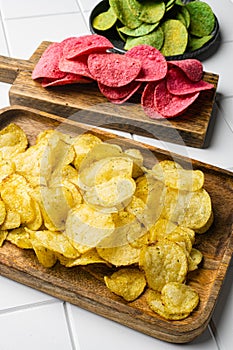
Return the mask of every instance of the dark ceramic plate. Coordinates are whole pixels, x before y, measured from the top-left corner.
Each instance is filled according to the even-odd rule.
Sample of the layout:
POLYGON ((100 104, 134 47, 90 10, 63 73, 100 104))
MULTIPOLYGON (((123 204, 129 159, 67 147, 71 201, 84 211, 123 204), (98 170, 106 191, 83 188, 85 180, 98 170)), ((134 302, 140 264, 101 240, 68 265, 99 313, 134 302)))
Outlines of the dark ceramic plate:
MULTIPOLYGON (((95 6, 90 15, 89 19, 89 23, 90 31, 94 34, 99 34, 104 36, 110 40, 114 46, 114 51, 121 53, 125 53, 124 47, 124 43, 119 36, 116 29, 112 28, 106 31, 100 31, 93 28, 92 23, 94 18, 99 14, 103 12, 108 10, 109 6, 109 0, 103 0, 95 6)), ((196 58, 200 60, 203 60, 212 55, 217 49, 219 45, 220 41, 220 33, 218 20, 215 15, 216 22, 214 30, 212 34, 213 35, 209 42, 207 43, 199 49, 188 53, 188 51, 181 55, 171 56, 166 57, 167 60, 172 60, 177 59, 175 60, 191 58, 196 58)), ((190 0, 185 0, 182 2, 186 3, 190 2, 190 0)))

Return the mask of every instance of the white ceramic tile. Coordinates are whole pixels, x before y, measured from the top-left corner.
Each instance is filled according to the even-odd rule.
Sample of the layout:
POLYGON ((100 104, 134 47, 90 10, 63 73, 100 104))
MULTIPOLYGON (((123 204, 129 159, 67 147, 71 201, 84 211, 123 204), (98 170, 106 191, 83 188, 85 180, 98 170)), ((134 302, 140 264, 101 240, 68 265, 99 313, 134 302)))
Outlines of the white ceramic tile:
POLYGON ((203 62, 205 71, 215 73, 219 75, 219 81, 217 89, 218 93, 222 94, 224 96, 233 96, 232 82, 233 80, 232 60, 233 46, 233 41, 231 42, 226 42, 221 44, 219 49, 211 56, 203 62))
POLYGON ((0 276, 0 311, 5 310, 13 308, 16 308, 20 306, 25 306, 34 303, 39 303, 51 300, 55 300, 56 299, 44 293, 37 291, 36 290, 21 284, 4 277, 0 276))
POLYGON ((232 341, 233 327, 232 323, 233 307, 233 265, 231 265, 228 272, 221 291, 215 310, 213 317, 213 320, 215 331, 217 341, 221 350, 228 350, 232 349, 232 341))
POLYGON ((70 338, 62 302, 57 302, 51 304, 40 306, 41 307, 36 306, 8 313, 0 314, 0 327, 1 331, 0 346, 2 350, 14 350, 18 349, 31 350, 39 350, 43 349, 56 350, 72 350, 72 344, 70 338))
POLYGON ((28 0, 21 1, 15 0, 0 0, 0 6, 2 13, 4 19, 25 17, 38 16, 53 14, 67 13, 80 11, 78 4, 75 0, 65 0, 67 1, 59 0, 49 0, 51 1, 43 0, 38 1, 28 0))
POLYGON ((90 11, 101 1, 97 0, 77 0, 77 1, 79 4, 81 10, 84 11, 90 11))
POLYGON ((4 32, 3 23, 1 19, 1 16, 0 18, 0 55, 8 56, 9 53, 8 52, 6 40, 4 32))
MULTIPOLYGON (((141 349, 152 350, 156 349, 163 350, 173 350, 180 349, 181 345, 176 345, 162 341, 133 330, 116 322, 104 318, 74 306, 68 304, 67 308, 70 315, 70 319, 72 319, 72 331, 78 343, 81 350, 90 350, 94 349, 109 350, 117 350, 121 349, 124 350, 128 349, 141 350, 141 349), (89 332, 91 332, 91 336, 87 336, 89 332)), ((217 350, 216 344, 208 329, 191 343, 182 345, 182 350, 185 349, 200 350, 200 346, 204 346, 206 350, 217 350)))
POLYGON ((3 107, 9 106, 9 94, 8 96, 9 90, 11 85, 3 83, 0 82, 0 108, 5 108, 3 107))
POLYGON ((225 119, 232 131, 232 135, 233 133, 233 97, 229 97, 231 98, 221 98, 220 101, 220 107, 221 113, 224 119, 225 119))
POLYGON ((233 137, 232 130, 226 120, 222 117, 222 113, 217 106, 217 112, 216 119, 213 130, 209 146, 203 149, 188 147, 181 145, 177 145, 159 140, 143 137, 135 135, 133 137, 135 140, 149 144, 159 148, 165 149, 171 153, 171 154, 175 153, 180 154, 186 157, 195 159, 217 166, 224 168, 228 168, 233 166, 232 150, 233 148, 233 137))
POLYGON ((210 5, 215 14, 218 19, 219 23, 221 36, 221 40, 225 42, 230 40, 233 41, 233 23, 232 19, 233 11, 233 4, 232 0, 223 0, 219 1, 213 0, 208 0, 204 2, 206 2, 210 5))
POLYGON ((83 35, 89 33, 89 32, 83 17, 79 12, 74 14, 64 14, 44 17, 40 17, 6 20, 5 22, 6 34, 9 45, 10 55, 12 57, 27 59, 31 56, 42 41, 61 41, 67 37, 83 35))

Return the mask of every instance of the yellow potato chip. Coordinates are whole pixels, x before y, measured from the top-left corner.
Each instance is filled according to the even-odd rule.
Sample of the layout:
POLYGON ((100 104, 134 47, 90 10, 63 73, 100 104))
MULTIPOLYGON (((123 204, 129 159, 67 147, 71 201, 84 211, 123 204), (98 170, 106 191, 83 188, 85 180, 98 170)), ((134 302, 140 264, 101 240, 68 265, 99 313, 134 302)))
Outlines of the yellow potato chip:
POLYGON ((79 186, 84 190, 88 190, 90 187, 98 185, 111 180, 111 178, 120 174, 127 177, 132 177, 133 164, 133 160, 128 157, 123 156, 119 157, 109 157, 101 159, 93 163, 88 167, 83 168, 85 169, 80 169, 79 178, 79 186))
POLYGON ((94 247, 101 245, 101 241, 105 238, 109 236, 113 232, 115 227, 112 218, 111 214, 106 213, 102 213, 93 209, 93 208, 84 203, 82 203, 69 211, 65 227, 65 234, 73 241, 85 246, 94 247))
POLYGON ((53 252, 42 246, 35 241, 33 241, 33 249, 40 264, 47 268, 54 266, 57 261, 57 257, 56 256, 53 252))
POLYGON ((6 208, 4 202, 5 201, 0 200, 0 225, 2 225, 6 217, 6 208))
POLYGON ((19 247, 19 248, 26 249, 32 249, 33 247, 31 241, 29 232, 26 231, 24 227, 20 227, 10 231, 7 236, 6 240, 19 247))
POLYGON ((20 215, 20 220, 22 224, 26 224, 31 221, 35 218, 35 214, 34 209, 32 205, 32 199, 29 194, 30 190, 26 180, 24 177, 18 174, 12 174, 3 180, 1 186, 0 185, 1 191, 1 196, 6 206, 6 210, 10 210, 16 212, 20 215))
POLYGON ((141 271, 136 268, 123 268, 113 273, 111 276, 105 276, 104 279, 106 286, 114 293, 122 297, 127 301, 132 301, 136 299, 141 295, 144 290, 146 286, 146 280, 144 275, 141 271))
POLYGON ((102 141, 96 136, 90 133, 86 133, 78 136, 73 140, 73 146, 75 153, 75 157, 73 163, 76 169, 79 169, 81 164, 83 160, 91 149, 96 145, 102 143, 102 141))
POLYGON ((2 159, 1 156, 1 152, 0 154, 0 182, 5 178, 10 175, 14 173, 15 171, 15 165, 13 161, 9 159, 2 159))
POLYGON ((29 233, 33 246, 38 246, 43 247, 48 250, 54 253, 58 253, 68 258, 76 258, 80 255, 78 251, 74 248, 68 240, 61 232, 57 232, 46 230, 35 231, 29 230, 25 231, 29 233))
POLYGON ((20 226, 21 222, 21 218, 19 213, 8 208, 7 209, 5 219, 2 225, 1 226, 1 230, 8 230, 12 229, 17 228, 20 226))
POLYGON ((0 246, 1 248, 8 234, 8 231, 6 230, 2 230, 1 228, 0 233, 0 246))
POLYGON ((97 251, 100 256, 105 260, 111 264, 117 266, 126 266, 138 263, 139 260, 140 250, 131 246, 130 244, 126 244, 118 247, 100 248, 97 247, 97 251))
POLYGON ((133 159, 133 166, 132 177, 134 178, 138 178, 138 177, 143 175, 143 169, 142 169, 144 160, 142 154, 138 149, 130 148, 124 151, 125 154, 133 159))
POLYGON ((189 271, 193 271, 197 269, 199 264, 201 263, 203 256, 203 255, 198 249, 194 248, 193 247, 188 257, 188 269, 189 271))
POLYGON ((71 261, 71 260, 65 264, 66 267, 70 267, 82 265, 82 266, 92 264, 107 264, 107 262, 103 259, 100 257, 95 248, 92 248, 75 259, 71 261))
POLYGON ((171 282, 166 284, 163 288, 161 292, 161 298, 169 313, 174 314, 182 314, 191 313, 197 306, 199 302, 199 297, 197 292, 191 287, 185 284, 181 283, 173 282, 171 282))
POLYGON ((114 176, 109 180, 105 182, 95 185, 84 194, 84 200, 89 204, 95 206, 95 205, 100 206, 112 208, 111 207, 121 208, 127 202, 131 199, 135 191, 136 186, 135 182, 131 177, 127 177, 123 175, 117 175, 119 176, 114 176))
POLYGON ((149 287, 157 291, 161 291, 165 284, 172 281, 181 282, 185 280, 188 269, 188 264, 186 255, 183 249, 177 244, 171 241, 165 239, 159 241, 153 245, 144 247, 141 251, 139 263, 142 269, 144 270, 149 287))
POLYGON ((27 137, 24 131, 17 125, 13 123, 10 123, 10 124, 0 131, 0 151, 3 159, 14 159, 15 155, 19 153, 24 152, 27 147, 28 144, 27 137))
POLYGON ((170 313, 166 306, 163 304, 161 296, 161 293, 150 289, 146 294, 148 304, 152 311, 156 312, 159 315, 166 319, 171 320, 179 320, 184 319, 189 316, 189 313, 170 313))

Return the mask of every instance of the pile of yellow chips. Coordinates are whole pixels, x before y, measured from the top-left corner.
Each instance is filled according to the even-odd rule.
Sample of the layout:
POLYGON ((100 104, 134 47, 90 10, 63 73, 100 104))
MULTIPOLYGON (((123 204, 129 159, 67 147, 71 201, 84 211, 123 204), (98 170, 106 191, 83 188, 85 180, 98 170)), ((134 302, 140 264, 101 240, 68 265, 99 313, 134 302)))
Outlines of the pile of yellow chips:
POLYGON ((199 297, 196 291, 186 284, 187 274, 197 268, 202 259, 202 253, 194 248, 196 233, 205 233, 213 222, 213 214, 210 196, 204 188, 204 174, 198 170, 187 170, 174 161, 168 160, 158 162, 150 169, 145 167, 142 153, 136 148, 124 149, 115 144, 105 142, 91 133, 85 133, 74 138, 56 130, 47 130, 39 134, 34 145, 29 146, 25 132, 15 124, 10 124, 0 132, 0 246, 6 240, 23 249, 33 249, 40 263, 46 267, 51 267, 57 262, 67 267, 82 265, 103 263, 109 266, 109 275, 104 278, 105 284, 112 292, 130 302, 145 293, 150 309, 167 319, 177 320, 187 317, 198 305, 199 297))

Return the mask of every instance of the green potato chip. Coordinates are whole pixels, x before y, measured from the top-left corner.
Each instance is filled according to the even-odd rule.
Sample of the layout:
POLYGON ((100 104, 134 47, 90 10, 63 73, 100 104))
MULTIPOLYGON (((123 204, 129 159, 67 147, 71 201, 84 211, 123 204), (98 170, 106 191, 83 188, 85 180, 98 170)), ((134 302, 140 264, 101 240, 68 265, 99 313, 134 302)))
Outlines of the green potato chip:
POLYGON ((110 29, 116 22, 117 21, 117 17, 114 12, 112 8, 111 7, 106 11, 101 13, 94 18, 92 24, 94 29, 100 30, 103 31, 110 29))
POLYGON ((128 5, 128 1, 126 0, 109 0, 109 2, 110 6, 117 17, 124 25, 132 29, 136 28, 143 22, 137 18, 133 13, 129 7, 128 5))
POLYGON ((137 17, 139 17, 141 13, 143 4, 136 0, 127 0, 128 5, 133 14, 137 17))
POLYGON ((150 24, 146 23, 142 23, 140 26, 134 29, 131 29, 126 26, 119 28, 119 31, 124 34, 128 36, 134 37, 138 37, 143 36, 152 32, 159 24, 160 23, 150 24))
POLYGON ((193 1, 189 3, 186 6, 190 14, 190 34, 200 37, 206 36, 211 34, 214 29, 215 23, 215 17, 213 12, 211 8, 207 3, 200 1, 193 1))
POLYGON ((199 49, 207 43, 212 37, 212 35, 209 35, 201 37, 201 38, 190 35, 189 37, 188 44, 188 48, 191 52, 199 49))
POLYGON ((139 37, 127 37, 125 46, 124 47, 125 50, 128 50, 135 46, 143 44, 146 44, 154 47, 160 50, 163 44, 164 39, 164 35, 163 30, 159 27, 152 32, 146 35, 139 37))
POLYGON ((170 56, 182 54, 185 52, 187 46, 188 40, 188 32, 186 28, 182 22, 178 20, 173 19, 169 19, 164 22, 161 26, 163 30, 164 34, 164 41, 163 45, 161 49, 161 53, 165 56, 170 56))
POLYGON ((140 20, 147 23, 155 23, 160 21, 163 17, 166 9, 164 1, 159 0, 155 2, 156 1, 151 0, 147 0, 143 2, 143 7, 142 5, 141 13, 139 17, 140 20))

